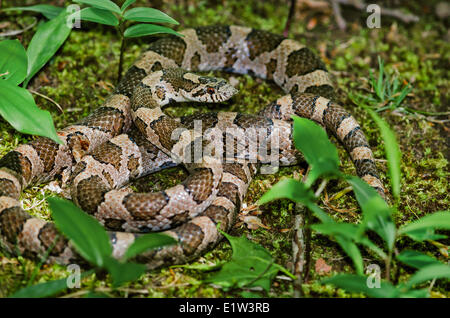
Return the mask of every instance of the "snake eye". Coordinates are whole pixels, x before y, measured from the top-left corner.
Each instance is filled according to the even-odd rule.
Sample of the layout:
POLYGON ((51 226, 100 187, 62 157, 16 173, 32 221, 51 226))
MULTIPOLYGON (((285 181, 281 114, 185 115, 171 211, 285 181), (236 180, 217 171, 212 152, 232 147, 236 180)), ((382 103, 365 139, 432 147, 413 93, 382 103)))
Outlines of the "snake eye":
POLYGON ((212 87, 208 87, 207 89, 207 93, 209 93, 211 95, 215 93, 215 89, 212 87))

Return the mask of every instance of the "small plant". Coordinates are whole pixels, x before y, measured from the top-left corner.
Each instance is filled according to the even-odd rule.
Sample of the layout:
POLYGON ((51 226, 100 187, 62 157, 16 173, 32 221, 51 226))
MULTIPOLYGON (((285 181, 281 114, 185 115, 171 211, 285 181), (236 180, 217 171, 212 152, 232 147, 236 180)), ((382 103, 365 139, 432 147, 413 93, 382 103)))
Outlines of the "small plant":
MULTIPOLYGON (((285 179, 276 184, 258 201, 260 205, 276 199, 287 198, 304 205, 321 223, 311 225, 312 229, 320 233, 334 238, 347 255, 352 259, 357 274, 338 275, 324 280, 323 283, 332 284, 352 292, 361 292, 372 297, 428 297, 428 289, 413 289, 418 285, 431 279, 450 278, 450 267, 434 258, 416 251, 406 250, 398 254, 395 244, 401 236, 406 236, 418 242, 439 240, 447 237, 435 233, 436 229, 450 230, 450 211, 436 212, 404 226, 397 228, 392 218, 395 208, 389 207, 376 191, 363 181, 356 177, 343 175, 338 169, 338 160, 336 148, 328 139, 323 129, 312 121, 294 116, 294 139, 296 147, 302 152, 311 169, 304 183, 293 179, 285 179), (315 203, 321 191, 315 194, 312 190, 312 185, 320 178, 338 178, 346 180, 352 187, 358 202, 362 210, 362 221, 358 224, 336 222, 315 203), (384 280, 377 276, 379 284, 373 286, 367 282, 374 277, 364 275, 364 267, 360 247, 367 249, 385 263, 385 275, 384 280), (419 270, 407 281, 395 285, 391 282, 393 275, 393 262, 398 270, 397 261, 419 270), (385 244, 381 247, 374 243, 367 234, 372 232, 377 234, 385 244)), ((400 188, 400 167, 399 150, 394 135, 385 122, 374 113, 370 112, 382 131, 382 136, 386 145, 387 156, 391 163, 389 171, 391 178, 396 180, 392 182, 393 194, 398 197, 400 188)), ((310 225, 312 220, 307 220, 310 225)))
MULTIPOLYGON (((48 199, 55 224, 60 231, 69 239, 75 248, 83 258, 95 267, 97 272, 101 270, 105 270, 111 275, 113 288, 116 288, 127 282, 138 279, 147 269, 144 265, 128 261, 139 254, 148 250, 176 243, 173 238, 164 234, 154 233, 141 236, 130 245, 121 260, 117 260, 112 257, 112 247, 109 240, 108 235, 102 226, 92 217, 88 215, 72 203, 62 199, 53 197, 48 199)), ((27 287, 22 289, 9 297, 48 297, 67 289, 67 278, 47 282, 27 287)), ((93 274, 96 270, 91 270, 82 274, 80 278, 93 274)))
POLYGON ((23 133, 44 136, 49 138, 59 143, 62 143, 56 133, 50 113, 48 111, 40 110, 36 105, 31 93, 26 88, 29 82, 34 76, 50 59, 56 52, 68 37, 71 29, 66 24, 66 12, 61 12, 55 16, 56 12, 54 12, 51 20, 40 25, 37 30, 26 50, 18 40, 5 40, 0 42, 0 113, 4 119, 10 123, 15 129, 23 133), (18 86, 22 83, 22 87, 18 86))
POLYGON ((73 22, 78 18, 82 20, 95 22, 116 27, 121 40, 120 58, 118 73, 118 81, 122 73, 125 38, 136 37, 161 33, 181 35, 169 28, 147 23, 149 22, 178 24, 178 22, 162 12, 156 9, 140 7, 127 10, 136 0, 126 0, 120 8, 110 0, 76 0, 77 3, 89 5, 78 12, 73 12, 67 8, 56 7, 51 5, 43 4, 26 7, 18 7, 3 9, 3 11, 11 11, 16 10, 38 12, 45 16, 50 21, 40 24, 26 50, 18 40, 6 40, 0 42, 0 115, 21 133, 36 135, 47 137, 58 143, 62 143, 58 137, 51 117, 49 112, 38 108, 30 92, 39 93, 26 89, 30 81, 54 55, 67 39, 72 29, 73 22), (126 28, 126 21, 145 22, 126 28))
MULTIPOLYGON (((121 40, 118 75, 117 77, 120 82, 123 66, 123 55, 125 47, 126 38, 138 37, 157 34, 171 34, 181 36, 180 34, 169 28, 149 23, 166 23, 178 25, 178 22, 166 14, 154 8, 139 7, 128 9, 136 0, 125 0, 120 9, 116 4, 109 0, 74 0, 74 2, 82 4, 89 5, 89 7, 83 8, 79 13, 81 20, 94 22, 115 27, 121 40), (127 27, 127 21, 136 22, 144 22, 127 27)), ((77 17, 78 12, 75 12, 69 18, 77 17)))

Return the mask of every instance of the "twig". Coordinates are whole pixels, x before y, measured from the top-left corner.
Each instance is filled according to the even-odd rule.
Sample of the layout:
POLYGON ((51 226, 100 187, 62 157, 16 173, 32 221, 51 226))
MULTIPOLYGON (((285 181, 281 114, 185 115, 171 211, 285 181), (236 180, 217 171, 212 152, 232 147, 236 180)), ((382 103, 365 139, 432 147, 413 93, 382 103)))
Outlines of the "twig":
POLYGON ((38 92, 30 89, 28 89, 31 93, 35 94, 51 102, 57 106, 57 107, 60 111, 62 113, 64 112, 61 106, 55 101, 49 97, 38 92))
MULTIPOLYGON (((364 10, 367 8, 367 4, 361 0, 330 0, 332 5, 336 21, 340 29, 343 30, 346 28, 346 23, 344 18, 342 17, 340 9, 340 4, 350 5, 359 10, 364 10)), ((399 10, 395 9, 384 8, 380 6, 380 15, 390 16, 400 20, 405 23, 418 22, 420 18, 412 14, 406 14, 399 10)))
POLYGON ((37 23, 37 20, 34 16, 33 18, 34 20, 32 24, 29 25, 23 29, 19 30, 13 30, 1 33, 0 32, 0 37, 4 37, 13 36, 20 34, 34 27, 37 23))
POLYGON ((285 26, 283 33, 284 38, 285 37, 288 37, 291 24, 294 16, 296 4, 296 0, 291 0, 290 3, 290 7, 287 20, 285 26))

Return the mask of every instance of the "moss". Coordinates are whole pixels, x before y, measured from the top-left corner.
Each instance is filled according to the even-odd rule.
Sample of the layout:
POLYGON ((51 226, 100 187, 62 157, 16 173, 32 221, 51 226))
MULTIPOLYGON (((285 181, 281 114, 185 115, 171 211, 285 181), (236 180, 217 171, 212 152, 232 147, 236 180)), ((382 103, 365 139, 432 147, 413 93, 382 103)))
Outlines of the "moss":
MULTIPOLYGON (((408 26, 383 17, 381 29, 371 30, 364 27, 360 20, 356 21, 346 33, 335 30, 334 19, 327 17, 312 30, 307 26, 311 16, 304 15, 293 23, 290 36, 309 46, 323 58, 337 81, 339 101, 356 116, 366 134, 377 158, 384 158, 384 150, 377 127, 367 114, 347 98, 348 93, 369 92, 369 69, 377 71, 377 55, 381 56, 385 62, 386 71, 411 84, 414 90, 403 103, 409 107, 433 112, 446 110, 449 100, 448 60, 450 56, 449 43, 445 41, 446 25, 430 15, 423 15, 418 23, 408 26)), ((58 102, 65 110, 61 115, 52 103, 35 96, 38 106, 52 113, 57 128, 61 128, 85 116, 102 103, 115 86, 120 44, 113 28, 83 22, 83 29, 73 31, 64 46, 31 83, 31 87, 58 102)), ((448 208, 448 159, 445 154, 447 127, 420 116, 383 112, 382 116, 396 132, 402 152, 402 191, 396 220, 399 225, 429 213, 448 208)), ((281 33, 289 9, 275 1, 251 1, 227 0, 190 2, 168 1, 161 9, 179 21, 182 28, 218 23, 244 25, 281 33)), ((225 292, 202 282, 207 276, 206 272, 180 267, 150 271, 139 279, 117 290, 112 290, 109 278, 95 275, 84 280, 80 290, 70 290, 60 294, 73 297, 81 297, 93 289, 114 297, 215 297, 240 296, 236 291, 225 292)), ((289 266, 291 250, 293 203, 283 199, 260 207, 260 218, 270 229, 249 230, 243 225, 233 228, 232 235, 245 235, 269 250, 279 264, 289 266)), ((200 111, 233 111, 254 113, 281 95, 281 90, 273 84, 250 77, 220 73, 224 78, 236 77, 239 81, 239 93, 233 101, 218 105, 183 104, 171 107, 166 111, 173 116, 187 115, 200 111)), ((53 265, 37 268, 37 264, 21 258, 0 257, 0 296, 6 296, 26 285, 34 271, 38 270, 34 283, 62 278, 67 274, 64 267, 53 265)), ((312 266, 319 257, 332 266, 332 273, 352 273, 352 263, 331 239, 312 233, 312 266)), ((301 166, 281 168, 278 173, 271 175, 258 175, 252 183, 244 203, 248 206, 252 205, 274 184, 284 177, 300 177, 307 167, 301 166)), ((320 200, 319 205, 337 220, 357 223, 360 217, 354 196, 350 193, 326 205, 320 200)), ((175 184, 187 176, 182 168, 173 168, 147 177, 134 185, 141 191, 156 191, 175 184)), ((51 193, 42 186, 28 188, 21 197, 25 207, 33 214, 46 219, 51 218, 45 200, 51 193)), ((309 297, 361 297, 320 283, 321 276, 317 274, 313 265, 303 291, 309 297)), ((0 155, 33 138, 16 132, 1 119, 0 124, 0 155)), ((231 248, 227 242, 222 242, 214 249, 193 263, 217 263, 231 257, 231 248)), ((275 279, 268 297, 290 297, 294 288, 291 281, 275 279)), ((150 38, 128 40, 124 66, 130 65, 150 38)), ((402 239, 397 243, 400 249, 410 248, 425 251, 444 261, 445 257, 433 246, 402 239)), ((342 171, 354 174, 354 169, 343 149, 339 148, 342 171)), ((439 297, 448 296, 448 287, 442 282, 436 282, 431 296, 439 297)), ((28 22, 29 14, 3 13, 6 21, 28 22)), ((330 182, 325 191, 329 197, 347 186, 344 182, 330 182)), ((388 184, 386 161, 378 161, 383 183, 388 184)), ((411 269, 400 267, 400 281, 406 280, 412 273, 411 269)), ((36 28, 21 37, 22 43, 27 46, 36 28)), ((412 3, 407 5, 411 11, 420 14, 421 7, 412 3)), ((365 262, 378 262, 374 255, 364 254, 365 262)), ((3 6, 20 5, 16 1, 5 0, 3 6)), ((137 5, 148 6, 148 2, 140 0, 137 5)), ((27 6, 34 1, 26 1, 27 6)))

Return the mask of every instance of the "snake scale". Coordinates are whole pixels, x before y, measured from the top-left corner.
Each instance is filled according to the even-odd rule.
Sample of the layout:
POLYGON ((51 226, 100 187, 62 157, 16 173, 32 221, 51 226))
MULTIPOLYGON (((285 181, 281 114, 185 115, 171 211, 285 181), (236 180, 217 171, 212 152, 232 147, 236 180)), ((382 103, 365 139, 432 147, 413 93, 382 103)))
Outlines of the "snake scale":
POLYGON ((163 230, 177 240, 178 244, 149 251, 138 256, 137 261, 145 263, 150 268, 186 262, 197 257, 216 244, 221 238, 217 225, 226 232, 231 226, 248 186, 261 164, 277 158, 283 166, 293 164, 301 157, 293 147, 291 114, 315 120, 342 143, 352 159, 358 175, 384 196, 384 189, 377 172, 372 152, 358 123, 347 111, 332 101, 333 86, 324 64, 310 49, 296 41, 265 31, 239 26, 207 26, 182 31, 183 37, 166 36, 152 42, 130 68, 105 103, 79 122, 58 132, 62 146, 47 138, 40 137, 9 152, 0 161, 0 239, 6 251, 35 259, 41 257, 52 246, 47 261, 65 264, 79 260, 79 256, 69 241, 59 234, 54 224, 31 216, 22 209, 19 199, 22 190, 31 184, 37 184, 63 177, 67 179, 72 199, 86 212, 96 217, 108 229, 114 257, 120 258, 133 241, 143 232, 163 230), (186 101, 219 102, 231 98, 236 91, 227 81, 218 78, 199 75, 191 72, 218 70, 241 74, 247 74, 273 81, 285 91, 286 95, 271 103, 257 115, 226 112, 196 114, 176 119, 166 116, 161 108, 172 101, 186 101), (161 169, 174 166, 182 162, 190 174, 182 183, 163 191, 151 193, 135 193, 126 185, 129 181, 161 169), (239 151, 235 145, 226 156, 215 152, 217 144, 224 145, 227 138, 244 140, 239 151), (261 140, 278 151, 261 155, 255 149, 261 140), (199 143, 201 147, 211 145, 208 153, 196 159, 192 157, 192 151, 199 143), (194 128, 199 121, 204 135, 198 144, 194 128), (173 138, 174 132, 178 132, 178 138, 173 138))

